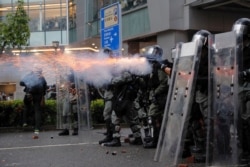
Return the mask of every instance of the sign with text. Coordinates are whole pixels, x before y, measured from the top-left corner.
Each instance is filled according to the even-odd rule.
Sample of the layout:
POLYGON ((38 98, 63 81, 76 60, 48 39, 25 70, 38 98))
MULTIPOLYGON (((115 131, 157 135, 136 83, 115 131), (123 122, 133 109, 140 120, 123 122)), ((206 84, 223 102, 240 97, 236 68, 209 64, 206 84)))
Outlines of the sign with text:
POLYGON ((119 55, 121 50, 121 45, 122 41, 121 34, 121 8, 119 3, 115 3, 113 4, 101 9, 100 13, 101 19, 101 27, 101 47, 104 48, 109 48, 113 50, 114 54, 119 55))

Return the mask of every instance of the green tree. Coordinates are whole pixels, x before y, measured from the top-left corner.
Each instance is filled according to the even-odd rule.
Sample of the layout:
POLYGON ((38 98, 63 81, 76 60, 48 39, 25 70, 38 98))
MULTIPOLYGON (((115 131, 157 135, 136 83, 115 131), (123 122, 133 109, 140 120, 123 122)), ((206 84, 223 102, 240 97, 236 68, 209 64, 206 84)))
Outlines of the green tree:
POLYGON ((22 46, 27 46, 28 44, 28 40, 30 36, 29 22, 30 20, 24 8, 24 1, 22 0, 18 0, 16 4, 16 8, 15 12, 9 13, 6 16, 6 21, 0 23, 0 54, 2 54, 4 50, 8 47, 12 49, 21 49, 22 46))

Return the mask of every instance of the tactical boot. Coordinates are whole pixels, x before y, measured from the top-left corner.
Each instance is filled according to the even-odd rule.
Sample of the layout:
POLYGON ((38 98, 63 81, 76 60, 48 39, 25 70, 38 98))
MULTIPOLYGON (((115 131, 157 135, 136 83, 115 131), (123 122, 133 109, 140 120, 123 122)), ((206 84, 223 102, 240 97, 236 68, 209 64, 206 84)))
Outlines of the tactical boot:
POLYGON ((157 143, 153 141, 151 141, 147 143, 144 143, 143 147, 146 148, 156 148, 157 147, 157 143))
POLYGON ((65 129, 57 135, 61 136, 65 136, 69 135, 69 130, 67 129, 65 129))
POLYGON ((153 139, 151 136, 147 136, 142 140, 146 143, 148 143, 154 140, 153 139))
POLYGON ((72 135, 74 135, 72 136, 78 135, 78 128, 74 128, 73 131, 72 135))
POLYGON ((120 147, 121 145, 120 138, 118 137, 114 137, 112 141, 107 143, 104 143, 104 146, 111 147, 120 147))
POLYGON ((130 140, 130 144, 133 145, 142 145, 143 143, 141 137, 137 137, 133 140, 130 140))
POLYGON ((105 121, 106 125, 107 134, 105 138, 99 141, 100 146, 101 144, 111 142, 113 139, 113 129, 112 131, 113 126, 110 119, 109 119, 105 121))
POLYGON ((99 143, 100 145, 104 143, 108 143, 112 141, 113 139, 112 135, 107 135, 104 139, 100 140, 99 143))
POLYGON ((148 143, 152 141, 153 139, 151 129, 148 125, 148 127, 145 127, 144 130, 145 137, 143 139, 144 142, 148 143))

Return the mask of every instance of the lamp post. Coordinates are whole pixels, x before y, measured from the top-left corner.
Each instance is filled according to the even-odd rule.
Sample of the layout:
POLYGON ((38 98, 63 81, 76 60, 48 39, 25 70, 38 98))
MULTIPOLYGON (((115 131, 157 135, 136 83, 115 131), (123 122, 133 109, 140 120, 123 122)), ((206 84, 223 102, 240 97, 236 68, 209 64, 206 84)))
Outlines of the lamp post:
POLYGON ((57 54, 57 50, 59 46, 59 41, 52 41, 52 46, 53 46, 55 50, 55 54, 57 54))

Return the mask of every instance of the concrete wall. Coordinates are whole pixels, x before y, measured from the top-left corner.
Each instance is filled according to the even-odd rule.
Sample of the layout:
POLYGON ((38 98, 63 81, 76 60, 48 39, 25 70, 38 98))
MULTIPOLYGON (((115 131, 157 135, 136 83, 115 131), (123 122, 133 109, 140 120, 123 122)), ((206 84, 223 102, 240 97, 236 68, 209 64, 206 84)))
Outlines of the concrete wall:
POLYGON ((216 33, 230 31, 235 21, 241 18, 245 17, 250 18, 250 12, 242 11, 235 12, 215 9, 204 10, 192 7, 185 5, 185 1, 181 0, 148 0, 148 6, 150 25, 150 33, 157 33, 157 44, 163 47, 163 48, 167 58, 171 53, 171 49, 175 46, 177 42, 188 42, 188 32, 191 36, 190 32, 194 32, 203 29, 216 33))
POLYGON ((232 30, 231 29, 232 24, 239 18, 246 17, 250 18, 250 9, 249 12, 244 11, 240 11, 234 12, 226 10, 219 10, 215 8, 213 9, 200 9, 192 7, 185 5, 185 0, 148 0, 148 5, 149 17, 150 21, 151 33, 159 32, 169 30, 195 30, 206 29, 210 31, 216 31, 220 32, 232 30))
POLYGON ((171 52, 172 48, 175 48, 176 44, 176 43, 181 42, 186 42, 188 40, 187 33, 184 31, 164 31, 166 32, 159 33, 157 36, 157 44, 161 46, 163 48, 164 58, 171 60, 171 52))
POLYGON ((150 23, 151 33, 163 31, 164 30, 169 29, 170 11, 169 9, 170 5, 169 0, 148 0, 148 7, 149 17, 150 23))
POLYGON ((240 18, 246 17, 250 18, 250 11, 249 13, 243 12, 221 11, 211 10, 201 10, 194 8, 193 8, 189 10, 189 25, 188 29, 208 29, 206 30, 212 31, 223 32, 230 31, 234 22, 240 18))
POLYGON ((85 6, 85 1, 81 0, 77 0, 76 3, 77 12, 76 15, 77 13, 76 17, 77 29, 76 35, 78 36, 76 36, 77 42, 82 40, 83 38, 84 40, 84 33, 85 19, 86 11, 84 10, 85 6))

